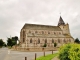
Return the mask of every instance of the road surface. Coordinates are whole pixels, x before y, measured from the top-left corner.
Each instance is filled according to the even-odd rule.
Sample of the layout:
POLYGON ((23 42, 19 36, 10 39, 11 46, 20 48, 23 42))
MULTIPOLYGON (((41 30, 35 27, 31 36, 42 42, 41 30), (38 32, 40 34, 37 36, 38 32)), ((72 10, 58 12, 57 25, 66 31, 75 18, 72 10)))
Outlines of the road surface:
MULTIPOLYGON (((34 60, 35 54, 36 53, 37 55, 37 57, 42 56, 43 56, 43 52, 23 52, 17 51, 12 51, 7 48, 0 48, 0 60, 25 60, 25 57, 27 57, 27 60, 34 60)), ((47 51, 49 52, 46 52, 46 56, 48 54, 51 54, 51 51, 47 51)))

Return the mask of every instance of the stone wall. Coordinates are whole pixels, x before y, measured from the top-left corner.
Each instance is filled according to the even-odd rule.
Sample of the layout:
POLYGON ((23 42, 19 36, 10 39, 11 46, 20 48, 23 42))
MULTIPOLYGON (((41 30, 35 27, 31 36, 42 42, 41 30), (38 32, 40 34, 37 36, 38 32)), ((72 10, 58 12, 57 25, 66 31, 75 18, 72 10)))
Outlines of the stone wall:
POLYGON ((39 47, 31 48, 33 47, 29 48, 31 47, 28 48, 16 47, 11 48, 14 50, 21 51, 49 51, 54 50, 54 51, 58 50, 58 47, 52 47, 54 48, 49 47, 51 48, 47 47, 39 47))

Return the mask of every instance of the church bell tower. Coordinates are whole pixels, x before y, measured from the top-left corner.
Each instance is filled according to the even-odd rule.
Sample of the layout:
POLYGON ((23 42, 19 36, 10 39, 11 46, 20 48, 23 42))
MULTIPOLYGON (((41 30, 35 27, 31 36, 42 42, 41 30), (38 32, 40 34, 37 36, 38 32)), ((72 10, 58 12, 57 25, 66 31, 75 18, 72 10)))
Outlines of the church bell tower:
POLYGON ((62 18, 61 15, 59 19, 58 25, 61 29, 63 32, 63 34, 69 34, 70 36, 69 26, 68 22, 66 25, 62 18))

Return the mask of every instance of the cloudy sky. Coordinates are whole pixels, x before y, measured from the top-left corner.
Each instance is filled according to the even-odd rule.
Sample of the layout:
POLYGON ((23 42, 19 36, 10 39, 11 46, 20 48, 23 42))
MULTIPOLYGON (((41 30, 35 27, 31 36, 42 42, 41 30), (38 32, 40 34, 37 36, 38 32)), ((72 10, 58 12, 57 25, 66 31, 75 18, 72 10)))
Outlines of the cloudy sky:
POLYGON ((80 0, 0 0, 0 37, 2 40, 3 38, 5 42, 6 40, 6 38, 12 36, 18 36, 19 38, 20 33, 20 29, 22 28, 25 23, 39 24, 50 25, 56 26, 58 23, 60 15, 60 11, 61 13, 61 15, 63 19, 65 22, 65 23, 69 23, 71 35, 75 38, 77 38, 77 36, 80 40, 80 27, 79 29, 80 25, 80 0))

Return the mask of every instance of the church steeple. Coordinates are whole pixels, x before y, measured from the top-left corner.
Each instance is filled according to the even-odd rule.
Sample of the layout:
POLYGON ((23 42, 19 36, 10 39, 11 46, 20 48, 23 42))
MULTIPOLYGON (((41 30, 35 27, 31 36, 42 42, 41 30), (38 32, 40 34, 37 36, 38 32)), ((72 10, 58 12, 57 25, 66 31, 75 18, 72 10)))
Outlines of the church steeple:
POLYGON ((61 16, 60 16, 58 24, 58 26, 63 25, 65 25, 65 23, 62 18, 61 16))

